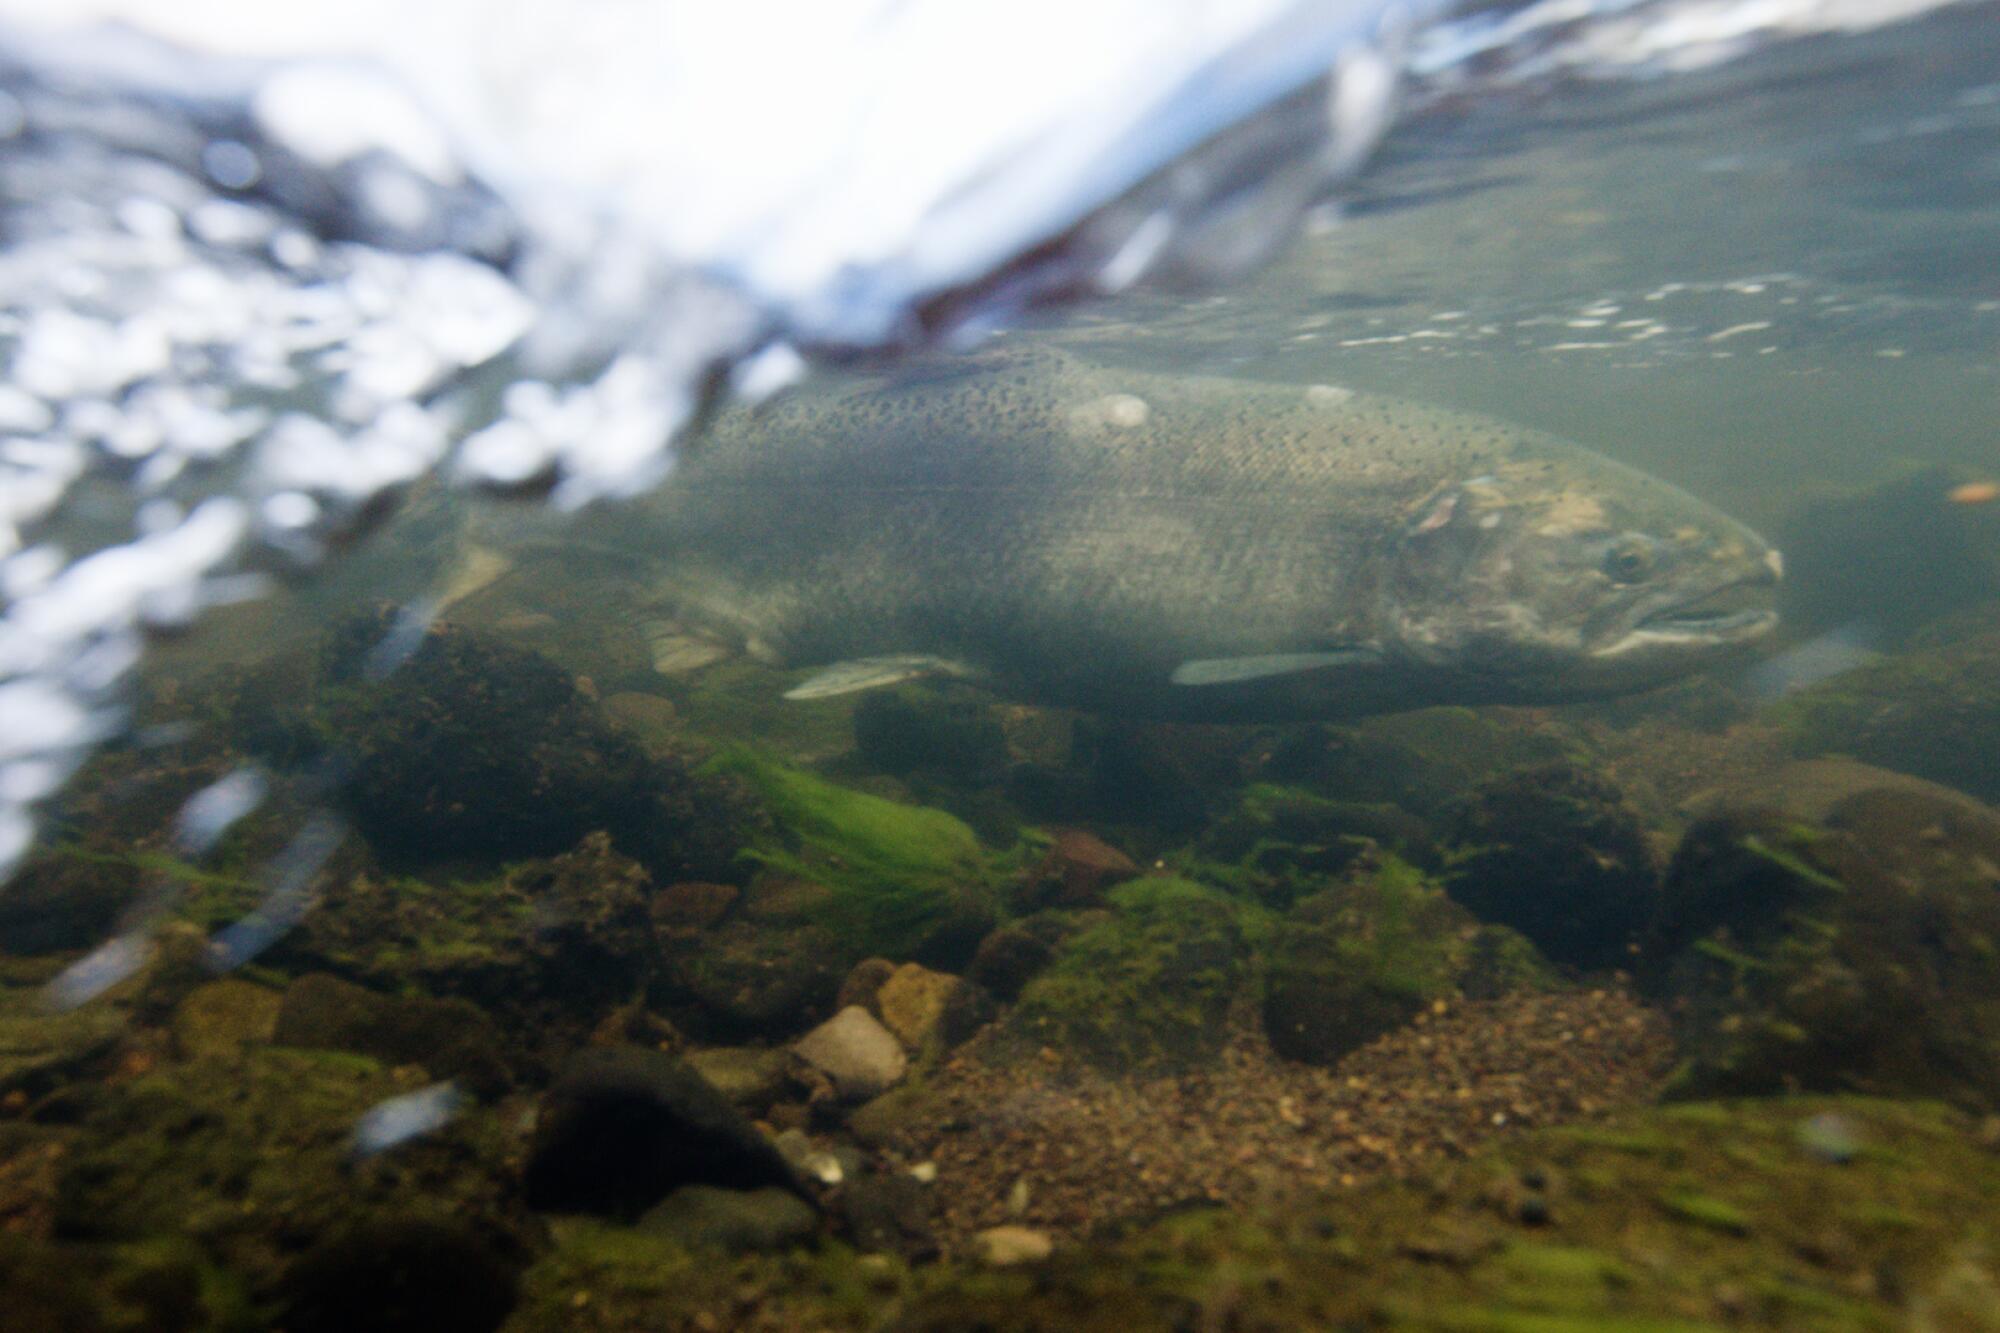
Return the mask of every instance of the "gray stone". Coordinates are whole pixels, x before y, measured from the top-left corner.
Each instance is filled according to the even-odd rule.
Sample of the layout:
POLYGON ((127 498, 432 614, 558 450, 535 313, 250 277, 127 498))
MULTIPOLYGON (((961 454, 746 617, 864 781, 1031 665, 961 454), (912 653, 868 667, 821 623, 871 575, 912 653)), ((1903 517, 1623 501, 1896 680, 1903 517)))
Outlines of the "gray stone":
POLYGON ((858 1006, 849 1006, 802 1038, 794 1047, 800 1056, 829 1077, 842 1097, 858 1101, 877 1096, 900 1081, 907 1071, 907 1058, 897 1038, 866 1010, 858 1006))

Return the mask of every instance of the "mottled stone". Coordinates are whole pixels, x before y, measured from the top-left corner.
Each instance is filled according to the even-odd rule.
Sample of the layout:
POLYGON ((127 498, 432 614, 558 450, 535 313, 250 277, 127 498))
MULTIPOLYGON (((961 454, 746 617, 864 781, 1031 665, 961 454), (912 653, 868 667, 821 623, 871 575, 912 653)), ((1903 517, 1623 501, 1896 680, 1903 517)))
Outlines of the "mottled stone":
POLYGON ((832 1079, 841 1096, 850 1100, 863 1100, 878 1095, 900 1081, 907 1071, 907 1057, 895 1036, 860 1006, 849 1006, 802 1038, 794 1048, 803 1058, 832 1079))
POLYGON ((919 1051, 942 1038, 942 1029, 952 996, 966 984, 959 978, 910 963, 897 967, 882 984, 876 995, 875 1011, 885 1026, 912 1051, 919 1051))

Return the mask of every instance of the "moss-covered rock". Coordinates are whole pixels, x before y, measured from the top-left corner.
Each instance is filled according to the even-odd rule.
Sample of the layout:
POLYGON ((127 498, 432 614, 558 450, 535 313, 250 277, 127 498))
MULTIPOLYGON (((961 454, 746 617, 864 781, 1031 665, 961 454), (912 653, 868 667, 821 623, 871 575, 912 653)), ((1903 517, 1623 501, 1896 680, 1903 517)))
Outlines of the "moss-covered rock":
POLYGON ((269 961, 297 972, 326 971, 386 992, 410 990, 468 1001, 484 1011, 512 1041, 545 1055, 576 1045, 608 1012, 637 998, 655 969, 655 932, 648 901, 653 885, 644 868, 616 851, 601 831, 556 857, 522 863, 489 877, 436 882, 408 877, 357 876, 334 883, 315 912, 270 952, 269 961))
POLYGON ((501 1035, 481 1009, 463 1000, 416 996, 384 996, 325 974, 310 974, 294 981, 286 990, 274 1018, 271 1038, 279 1045, 349 1051, 370 1056, 392 1065, 421 1064, 435 1079, 452 1079, 476 1096, 492 1100, 509 1090, 514 1082, 501 1035))
POLYGON ((1850 796, 1817 825, 1757 811, 1712 817, 1690 830, 1669 872, 1664 911, 1641 978, 1648 991, 1670 1002, 1687 1061, 1678 1082, 1684 1095, 1715 1091, 1766 1092, 1794 1088, 1916 1093, 1987 1107, 2000 1106, 2000 818, 1962 802, 1894 788, 1850 796))
POLYGON ((914 1269, 889 1254, 859 1255, 841 1245, 719 1262, 665 1239, 603 1226, 563 1224, 553 1250, 527 1274, 516 1330, 739 1327, 953 1333, 968 1329, 1163 1333, 1186 1328, 1478 1330, 1482 1333, 1686 1333, 1736 1327, 1839 1333, 1898 1328, 1983 1330, 2000 1262, 2000 1158, 1980 1142, 1977 1123, 1937 1106, 1852 1099, 1789 1099, 1633 1109, 1605 1121, 1512 1137, 1462 1163, 1262 1216, 1220 1209, 1184 1209, 1068 1247, 1026 1270, 987 1270, 964 1256, 914 1269), (1860 1149, 1845 1163, 1829 1162, 1799 1142, 1800 1126, 1830 1114, 1849 1122, 1860 1149))
POLYGON ((1281 910, 1339 877, 1373 848, 1380 847, 1413 864, 1436 867, 1439 854, 1426 824, 1396 805, 1332 800, 1301 788, 1261 783, 1247 787, 1236 810, 1214 823, 1195 847, 1205 875, 1226 881, 1235 892, 1281 910))
POLYGON ((610 830, 616 843, 664 880, 716 877, 740 843, 740 814, 725 788, 699 779, 674 758, 652 753, 607 724, 596 701, 562 668, 535 653, 447 624, 432 628, 416 651, 383 681, 370 682, 368 664, 389 630, 387 620, 370 617, 343 625, 325 649, 309 716, 330 751, 341 756, 349 772, 343 800, 378 853, 395 865, 416 866, 457 858, 494 862, 559 853, 595 829, 610 830))
POLYGON ((297 1253, 327 1236, 382 1216, 437 1219, 475 1227, 499 1253, 523 1255, 536 1243, 539 1228, 514 1200, 506 1137, 484 1113, 470 1113, 434 1133, 373 1157, 359 1158, 352 1149, 355 1124, 374 1104, 411 1091, 422 1075, 390 1072, 363 1056, 272 1048, 250 1050, 221 1077, 214 1063, 172 1065, 101 1091, 86 1107, 75 1141, 61 1163, 55 1203, 57 1235, 75 1240, 134 1242, 171 1235, 187 1238, 244 1280, 258 1300, 269 1300, 297 1253))
POLYGON ((1769 713, 1797 753, 1842 754, 1965 790, 1987 801, 2000 800, 2000 748, 1971 740, 2000 734, 2000 614, 1988 609, 1938 624, 1918 635, 1898 654, 1823 681, 1777 704, 1769 713))
POLYGON ((1517 987, 1550 984, 1553 976, 1530 944, 1508 929, 1482 926, 1422 872, 1392 856, 1377 855, 1336 886, 1303 899, 1272 929, 1264 979, 1263 1025, 1274 1049, 1288 1058, 1326 1064, 1404 1023, 1433 1001, 1467 990, 1486 996, 1517 987))
POLYGON ((1550 960, 1587 971, 1629 964, 1631 951, 1658 911, 1660 872, 1638 814, 1609 780, 1569 763, 1559 763, 1510 772, 1481 784, 1467 799, 1453 828, 1452 839, 1464 849, 1453 863, 1447 881, 1450 894, 1481 920, 1511 927, 1532 940, 1550 960))
POLYGON ((1246 947, 1239 905, 1222 894, 1186 880, 1152 876, 1130 881, 1110 891, 1108 911, 1057 945, 1051 965, 1027 984, 1005 1026, 1012 1038, 1075 1055, 1099 1067, 1117 1070, 1194 1064, 1214 1055, 1225 1041, 1229 1008, 1246 974, 1246 947))

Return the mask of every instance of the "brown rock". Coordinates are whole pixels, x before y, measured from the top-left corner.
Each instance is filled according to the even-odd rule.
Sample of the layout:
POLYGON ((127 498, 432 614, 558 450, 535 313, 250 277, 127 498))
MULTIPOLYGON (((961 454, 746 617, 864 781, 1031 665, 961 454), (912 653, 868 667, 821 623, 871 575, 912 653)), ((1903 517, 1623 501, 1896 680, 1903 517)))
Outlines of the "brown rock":
POLYGON ((1035 907, 1081 907, 1099 905, 1107 889, 1141 874, 1140 868, 1132 859, 1091 834, 1077 829, 1060 832, 1054 845, 1038 865, 1029 881, 1029 897, 1035 907))
POLYGON ((897 966, 891 960, 876 957, 866 959, 856 965, 843 982, 836 998, 835 1011, 851 1006, 858 1006, 879 1015, 877 1004, 879 993, 884 985, 897 970, 897 966))
POLYGON ((650 906, 656 926, 673 929, 706 929, 720 920, 736 903, 740 891, 732 885, 695 881, 686 881, 667 886, 654 895, 650 906))
POLYGON ((912 1051, 919 1051, 941 1039, 941 1028, 954 993, 965 985, 959 978, 911 963, 896 968, 877 990, 874 1008, 887 1028, 912 1051))

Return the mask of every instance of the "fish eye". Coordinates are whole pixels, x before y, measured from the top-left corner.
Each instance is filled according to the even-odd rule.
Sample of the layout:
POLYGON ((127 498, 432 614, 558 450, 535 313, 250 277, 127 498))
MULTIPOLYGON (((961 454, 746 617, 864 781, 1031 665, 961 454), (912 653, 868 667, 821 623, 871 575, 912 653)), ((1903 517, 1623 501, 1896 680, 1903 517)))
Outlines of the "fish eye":
POLYGON ((1646 578, 1653 569, 1653 556, 1647 544, 1634 538, 1615 543, 1606 554, 1603 565, 1603 572, 1615 582, 1632 583, 1646 578))

